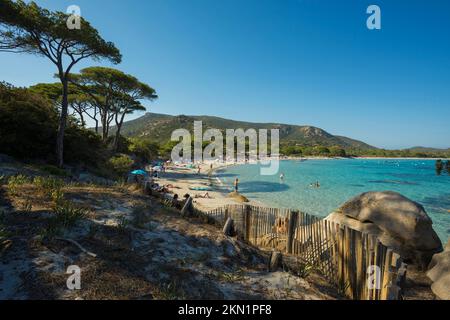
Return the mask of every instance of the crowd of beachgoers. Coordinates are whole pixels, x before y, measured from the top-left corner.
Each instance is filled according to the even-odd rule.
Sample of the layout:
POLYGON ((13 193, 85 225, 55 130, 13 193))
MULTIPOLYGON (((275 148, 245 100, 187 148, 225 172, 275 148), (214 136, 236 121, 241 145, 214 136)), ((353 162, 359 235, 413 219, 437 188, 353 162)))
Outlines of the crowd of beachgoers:
POLYGON ((147 166, 144 170, 138 170, 130 175, 129 179, 134 180, 143 184, 147 184, 147 187, 152 194, 165 200, 170 201, 173 207, 182 208, 185 202, 191 196, 194 200, 194 205, 200 209, 207 210, 230 204, 236 203, 236 200, 227 196, 231 191, 238 191, 239 185, 239 181, 236 177, 232 185, 224 185, 222 181, 216 176, 216 171, 240 163, 234 162, 228 162, 208 161, 196 163, 174 163, 169 161, 147 166))

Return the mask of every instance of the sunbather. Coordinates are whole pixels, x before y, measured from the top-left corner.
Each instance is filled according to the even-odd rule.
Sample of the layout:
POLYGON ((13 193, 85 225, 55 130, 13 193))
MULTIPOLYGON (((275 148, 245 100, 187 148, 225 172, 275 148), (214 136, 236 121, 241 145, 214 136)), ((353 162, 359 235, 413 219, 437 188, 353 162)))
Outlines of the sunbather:
POLYGON ((210 193, 207 192, 203 195, 196 194, 195 197, 196 198, 200 198, 209 199, 213 198, 208 194, 210 193))

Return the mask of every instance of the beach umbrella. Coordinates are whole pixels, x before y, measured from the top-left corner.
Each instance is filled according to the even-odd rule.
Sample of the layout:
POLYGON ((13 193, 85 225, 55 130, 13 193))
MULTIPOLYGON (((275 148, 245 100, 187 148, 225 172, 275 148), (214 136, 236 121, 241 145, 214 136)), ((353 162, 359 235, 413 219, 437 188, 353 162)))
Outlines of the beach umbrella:
POLYGON ((131 172, 131 174, 136 175, 143 175, 145 176, 149 174, 145 171, 143 170, 135 170, 131 172))

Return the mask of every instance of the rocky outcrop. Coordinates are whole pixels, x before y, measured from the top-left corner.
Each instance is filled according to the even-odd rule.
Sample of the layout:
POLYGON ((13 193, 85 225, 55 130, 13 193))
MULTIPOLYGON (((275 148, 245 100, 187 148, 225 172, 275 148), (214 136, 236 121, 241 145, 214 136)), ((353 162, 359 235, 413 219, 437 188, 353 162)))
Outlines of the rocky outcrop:
POLYGON ((381 243, 396 250, 408 263, 413 263, 424 269, 428 266, 432 256, 436 253, 442 251, 442 243, 432 227, 432 221, 421 205, 395 192, 368 192, 357 196, 344 204, 326 219, 342 225, 346 225, 354 229, 371 234, 377 235, 381 243))
POLYGON ((434 255, 431 262, 429 266, 429 270, 426 275, 434 282, 431 288, 433 292, 439 299, 446 300, 450 300, 450 239, 446 246, 445 251, 439 254, 434 255))

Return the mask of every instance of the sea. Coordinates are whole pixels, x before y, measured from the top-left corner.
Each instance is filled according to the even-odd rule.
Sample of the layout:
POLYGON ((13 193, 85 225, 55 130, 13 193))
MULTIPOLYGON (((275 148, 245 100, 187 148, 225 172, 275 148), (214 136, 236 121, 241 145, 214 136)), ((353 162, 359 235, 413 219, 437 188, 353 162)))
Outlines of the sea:
POLYGON ((261 175, 260 164, 246 164, 233 166, 217 171, 217 177, 223 185, 224 189, 232 189, 234 178, 239 177, 239 191, 247 197, 267 206, 285 208, 291 208, 319 216, 325 217, 351 198, 368 191, 393 191, 398 192, 412 200, 423 205, 426 211, 433 221, 433 227, 445 245, 450 235, 450 174, 444 170, 439 176, 435 168, 435 160, 383 159, 316 159, 307 161, 293 160, 281 160, 278 174, 270 176, 261 175), (285 179, 279 178, 282 173, 285 179))

